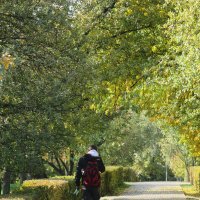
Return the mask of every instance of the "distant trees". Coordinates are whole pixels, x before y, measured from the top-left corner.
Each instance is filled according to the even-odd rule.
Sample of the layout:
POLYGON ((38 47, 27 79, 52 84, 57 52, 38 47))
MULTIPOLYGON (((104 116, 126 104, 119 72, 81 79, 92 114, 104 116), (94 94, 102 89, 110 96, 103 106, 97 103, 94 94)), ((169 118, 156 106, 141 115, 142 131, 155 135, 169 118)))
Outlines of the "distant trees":
MULTIPOLYGON (((167 166, 171 160, 171 158, 168 154, 170 150, 164 147, 169 147, 171 144, 166 136, 155 122, 151 122, 144 112, 140 114, 138 114, 132 110, 128 110, 119 116, 114 119, 111 123, 109 128, 107 131, 107 138, 106 142, 102 146, 102 151, 105 158, 106 162, 112 165, 116 165, 131 166, 134 168, 139 180, 165 180, 166 164, 166 160, 168 159, 167 166)), ((168 180, 174 179, 174 177, 171 170, 168 166, 168 180)), ((177 144, 174 140, 174 148, 177 148, 177 144)), ((185 167, 181 169, 184 173, 185 167)), ((169 136, 172 134, 170 132, 169 136)))

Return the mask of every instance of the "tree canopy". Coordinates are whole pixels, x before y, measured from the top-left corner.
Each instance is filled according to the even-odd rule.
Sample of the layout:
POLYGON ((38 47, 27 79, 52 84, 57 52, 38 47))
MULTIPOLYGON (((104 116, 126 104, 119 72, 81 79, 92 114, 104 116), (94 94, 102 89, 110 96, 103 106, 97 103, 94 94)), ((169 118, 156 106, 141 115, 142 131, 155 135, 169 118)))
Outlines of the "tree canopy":
MULTIPOLYGON (((1 1, 0 10, 1 21, 0 38, 0 150, 1 161, 0 168, 5 170, 13 166, 13 170, 19 172, 27 172, 34 163, 40 163, 41 170, 47 162, 56 169, 55 163, 59 165, 62 163, 66 169, 65 151, 80 153, 92 142, 101 147, 108 146, 108 158, 107 163, 115 163, 118 156, 125 159, 119 164, 133 164, 136 157, 139 165, 141 158, 139 154, 146 158, 147 164, 152 164, 154 151, 149 157, 148 151, 153 149, 155 140, 158 158, 157 163, 163 164, 163 157, 177 159, 187 155, 189 159, 184 161, 187 165, 191 157, 199 158, 200 154, 199 107, 200 86, 199 77, 200 73, 199 62, 199 2, 192 0, 115 0, 71 1, 61 0, 57 1, 37 0, 21 1, 1 1), (169 139, 167 144, 174 147, 174 157, 170 155, 166 148, 160 146, 160 141, 169 139), (113 154, 113 151, 119 152, 124 144, 128 145, 129 155, 113 154)), ((175 164, 171 163, 172 169, 175 164)), ((103 149, 102 153, 107 153, 103 149)))

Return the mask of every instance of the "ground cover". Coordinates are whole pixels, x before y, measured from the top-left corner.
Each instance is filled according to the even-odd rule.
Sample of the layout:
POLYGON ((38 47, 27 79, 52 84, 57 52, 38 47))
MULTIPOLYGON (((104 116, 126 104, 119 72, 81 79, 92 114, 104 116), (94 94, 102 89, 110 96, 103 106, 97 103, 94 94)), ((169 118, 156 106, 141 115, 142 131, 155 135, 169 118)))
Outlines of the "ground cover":
POLYGON ((189 184, 182 184, 181 186, 184 193, 187 197, 187 200, 194 199, 200 199, 200 193, 198 193, 195 189, 193 185, 189 184))

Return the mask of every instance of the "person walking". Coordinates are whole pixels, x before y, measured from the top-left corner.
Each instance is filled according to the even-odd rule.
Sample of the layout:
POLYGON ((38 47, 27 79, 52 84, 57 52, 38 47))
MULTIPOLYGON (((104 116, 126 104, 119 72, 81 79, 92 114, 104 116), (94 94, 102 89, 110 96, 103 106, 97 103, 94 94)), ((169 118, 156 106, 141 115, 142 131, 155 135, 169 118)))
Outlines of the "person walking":
POLYGON ((77 165, 76 176, 75 175, 76 191, 74 192, 78 192, 80 190, 80 186, 81 186, 83 193, 83 200, 100 200, 100 190, 99 192, 100 184, 100 173, 102 173, 105 171, 105 167, 103 162, 99 154, 95 145, 91 145, 88 150, 88 151, 84 156, 80 158, 77 165))

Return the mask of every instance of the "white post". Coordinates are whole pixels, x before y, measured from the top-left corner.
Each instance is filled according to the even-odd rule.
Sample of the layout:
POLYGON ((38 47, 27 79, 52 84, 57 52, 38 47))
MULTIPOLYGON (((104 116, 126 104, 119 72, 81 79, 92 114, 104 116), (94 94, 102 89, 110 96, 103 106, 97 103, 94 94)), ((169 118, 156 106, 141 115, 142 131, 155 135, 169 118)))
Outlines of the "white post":
POLYGON ((168 173, 167 164, 167 160, 166 158, 165 166, 165 170, 166 182, 168 181, 168 173))

